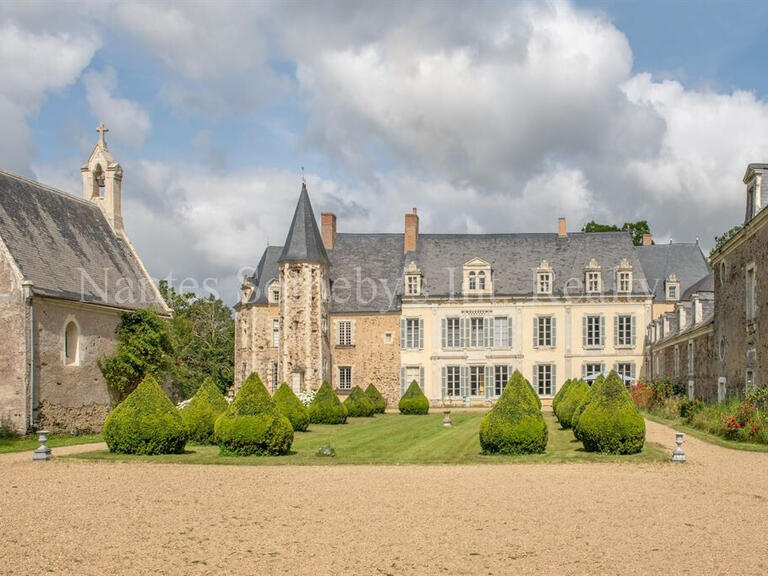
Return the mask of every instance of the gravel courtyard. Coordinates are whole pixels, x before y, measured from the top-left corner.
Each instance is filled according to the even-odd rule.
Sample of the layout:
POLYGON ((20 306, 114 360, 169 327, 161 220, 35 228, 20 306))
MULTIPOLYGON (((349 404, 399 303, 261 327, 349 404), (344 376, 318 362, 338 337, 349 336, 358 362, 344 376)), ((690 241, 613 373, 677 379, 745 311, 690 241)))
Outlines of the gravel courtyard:
MULTIPOLYGON (((768 454, 733 451, 686 438, 687 464, 593 464, 442 466, 237 467, 96 462, 61 459, 46 463, 31 463, 29 453, 0 455, 0 574, 439 574, 768 574, 768 454)), ((673 448, 673 433, 669 428, 648 422, 648 439, 673 448)), ((56 450, 58 454, 87 449, 81 446, 56 450)))

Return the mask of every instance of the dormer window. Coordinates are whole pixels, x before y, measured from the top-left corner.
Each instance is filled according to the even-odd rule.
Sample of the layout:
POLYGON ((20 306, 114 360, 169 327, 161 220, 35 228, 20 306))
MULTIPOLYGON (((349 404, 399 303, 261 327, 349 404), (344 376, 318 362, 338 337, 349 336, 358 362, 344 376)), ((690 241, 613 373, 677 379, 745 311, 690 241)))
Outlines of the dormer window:
POLYGON ((671 274, 665 282, 666 300, 671 301, 675 301, 679 300, 680 296, 680 284, 675 275, 671 274))
POLYGON ((592 259, 587 267, 585 275, 585 286, 587 294, 598 294, 602 292, 601 271, 596 259, 592 259))
POLYGON ((478 290, 483 291, 485 290, 486 284, 485 272, 481 271, 480 271, 477 276, 477 280, 478 290))
POLYGON ((476 290, 477 288, 477 283, 476 276, 475 272, 470 272, 469 275, 469 290, 476 290))
POLYGON ((267 297, 268 297, 268 302, 274 304, 279 303, 280 299, 280 287, 278 282, 274 282, 269 285, 267 297))
POLYGON ((471 295, 476 295, 491 294, 493 290, 492 283, 492 271, 489 263, 479 258, 474 258, 463 265, 463 293, 471 295))
POLYGON ((632 289, 632 267, 627 259, 622 259, 617 274, 617 291, 624 294, 631 293, 632 289))
POLYGON ((421 272, 415 262, 411 261, 408 266, 405 273, 405 292, 406 296, 417 296, 421 294, 421 285, 422 277, 421 272))
POLYGON ((250 299, 254 289, 253 285, 248 281, 246 280, 243 284, 241 288, 241 301, 244 303, 248 302, 250 299))
POLYGON ((550 266, 546 260, 542 260, 539 268, 536 273, 536 290, 537 294, 552 294, 553 284, 553 273, 550 266))

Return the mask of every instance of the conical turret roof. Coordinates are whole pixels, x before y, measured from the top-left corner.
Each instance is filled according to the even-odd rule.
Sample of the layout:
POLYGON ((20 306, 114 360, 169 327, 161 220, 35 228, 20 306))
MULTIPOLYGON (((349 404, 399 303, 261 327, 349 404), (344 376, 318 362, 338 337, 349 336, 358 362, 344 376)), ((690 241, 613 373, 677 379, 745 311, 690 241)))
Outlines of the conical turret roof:
POLYGON ((305 183, 304 182, 288 235, 285 242, 283 250, 280 257, 280 261, 298 261, 322 263, 328 265, 329 261, 313 211, 305 183))

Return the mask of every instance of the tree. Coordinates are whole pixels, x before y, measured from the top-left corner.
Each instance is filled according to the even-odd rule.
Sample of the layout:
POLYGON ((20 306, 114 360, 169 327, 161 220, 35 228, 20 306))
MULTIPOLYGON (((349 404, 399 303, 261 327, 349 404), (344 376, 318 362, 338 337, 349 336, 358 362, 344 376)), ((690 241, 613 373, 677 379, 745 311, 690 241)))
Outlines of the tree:
POLYGON ((172 349, 166 322, 154 312, 148 309, 128 311, 122 313, 120 322, 116 330, 117 342, 115 353, 103 360, 99 360, 98 365, 109 387, 122 399, 132 392, 146 376, 152 376, 161 380, 167 369, 172 349))
POLYGON ((218 388, 223 392, 232 386, 234 370, 234 321, 231 310, 220 300, 211 295, 206 298, 197 297, 194 293, 179 293, 165 281, 160 281, 159 286, 161 294, 174 313, 173 318, 170 323, 170 335, 173 351, 170 369, 171 380, 174 386, 184 398, 191 397, 203 381, 209 377, 213 378, 218 388))
POLYGON ((715 244, 710 253, 710 260, 714 253, 725 245, 728 241, 742 230, 743 226, 739 225, 736 225, 723 234, 715 237, 715 244))
POLYGON ((620 229, 617 225, 599 223, 593 220, 584 225, 581 232, 595 232, 599 233, 606 232, 616 232, 620 231, 631 232, 634 246, 640 246, 643 242, 643 236, 651 233, 649 225, 646 220, 642 220, 635 222, 625 222, 620 229))

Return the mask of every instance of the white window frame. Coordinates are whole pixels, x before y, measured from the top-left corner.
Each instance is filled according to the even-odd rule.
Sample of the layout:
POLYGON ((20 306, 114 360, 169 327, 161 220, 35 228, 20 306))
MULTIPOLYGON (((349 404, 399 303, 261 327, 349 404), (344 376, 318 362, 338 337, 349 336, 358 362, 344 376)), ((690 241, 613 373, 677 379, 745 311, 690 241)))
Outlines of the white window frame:
POLYGON ((280 319, 274 318, 272 325, 272 347, 277 349, 280 345, 280 336, 281 338, 280 329, 280 319))
POLYGON ((507 348, 511 346, 509 339, 510 333, 509 324, 510 326, 510 318, 505 316, 497 316, 493 318, 493 348, 507 348))
POLYGON ((537 274, 537 294, 541 294, 546 295, 552 294, 552 271, 538 271, 537 274))
POLYGON ((539 396, 551 396, 555 393, 554 372, 554 364, 535 364, 536 384, 536 390, 539 396))
POLYGON ((416 295, 420 295, 421 291, 420 280, 420 276, 415 274, 410 274, 406 276, 406 294, 410 296, 416 295))
POLYGON ((495 365, 493 368, 493 384, 492 395, 496 397, 500 396, 510 377, 508 365, 495 365))
POLYGON ((591 315, 585 315, 586 328, 586 332, 584 336, 584 348, 588 349, 603 348, 604 346, 604 316, 597 314, 593 314, 591 315))
POLYGON ((469 320, 469 346, 472 348, 480 348, 485 347, 485 323, 486 321, 485 317, 471 317, 469 320), (479 324, 479 331, 475 328, 479 324), (479 335, 479 341, 478 338, 478 333, 479 335))
POLYGON ((616 365, 616 372, 621 376, 634 380, 635 376, 633 375, 635 371, 634 366, 634 362, 618 362, 616 365))
POLYGON ((630 314, 620 314, 615 317, 617 323, 615 347, 623 348, 632 348, 633 346, 634 317, 630 314))
POLYGON ((446 394, 448 397, 459 398, 461 397, 461 367, 457 365, 446 366, 446 394))
POLYGON ((601 362, 585 362, 583 366, 583 371, 584 377, 595 375, 603 374, 605 370, 605 365, 601 362))
POLYGON ((476 274, 473 270, 468 273, 468 290, 473 291, 477 290, 477 279, 476 274))
POLYGON ((406 349, 420 349, 420 318, 405 318, 406 326, 406 342, 403 344, 406 349))
POLYGON ((352 320, 340 320, 338 323, 338 346, 353 346, 352 333, 352 320))
POLYGON ((602 292, 601 274, 600 271, 595 270, 591 270, 586 272, 586 292, 589 294, 598 294, 602 292))
POLYGON ((627 293, 631 293, 632 283, 632 274, 631 270, 619 270, 617 277, 617 292, 626 294, 627 293))
POLYGON ((553 316, 544 315, 536 317, 537 326, 535 347, 546 348, 553 347, 552 329, 554 320, 553 316))
POLYGON ((468 385, 469 395, 473 397, 484 397, 486 394, 486 388, 487 384, 486 379, 486 369, 485 365, 469 365, 469 380, 468 385))
POLYGON ((352 387, 352 366, 338 366, 338 389, 341 391, 351 391, 352 387))
POLYGON ((461 317, 448 317, 446 320, 446 348, 462 348, 461 335, 461 317))

